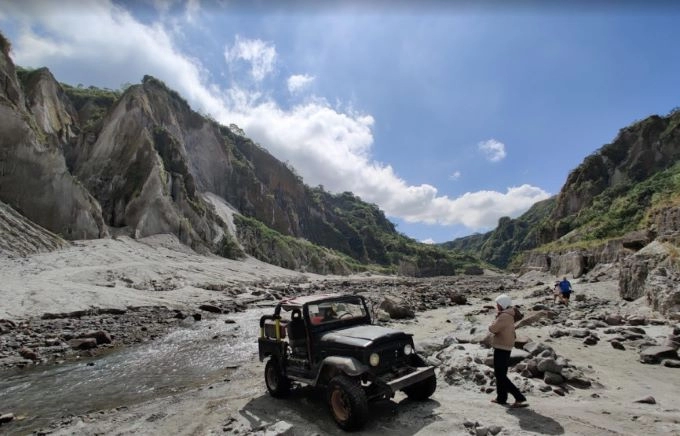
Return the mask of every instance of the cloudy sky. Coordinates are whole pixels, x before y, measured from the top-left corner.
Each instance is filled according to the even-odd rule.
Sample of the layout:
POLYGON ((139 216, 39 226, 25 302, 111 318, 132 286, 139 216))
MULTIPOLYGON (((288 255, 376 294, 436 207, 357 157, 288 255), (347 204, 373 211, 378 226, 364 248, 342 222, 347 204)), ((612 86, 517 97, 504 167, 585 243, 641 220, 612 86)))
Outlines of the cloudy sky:
POLYGON ((456 1, 289 1, 187 0, 92 1, 0 0, 0 29, 12 43, 12 56, 16 64, 27 67, 48 66, 60 82, 117 89, 127 83, 139 83, 145 74, 154 75, 179 92, 197 110, 227 125, 234 123, 279 159, 292 165, 310 186, 322 185, 331 192, 352 191, 366 201, 379 205, 402 232, 421 241, 440 242, 493 228, 501 216, 519 216, 535 202, 558 193, 570 170, 601 146, 612 141, 620 128, 652 114, 664 115, 680 104, 680 25, 680 9, 671 2, 570 1, 547 7, 531 1, 488 2, 456 1))

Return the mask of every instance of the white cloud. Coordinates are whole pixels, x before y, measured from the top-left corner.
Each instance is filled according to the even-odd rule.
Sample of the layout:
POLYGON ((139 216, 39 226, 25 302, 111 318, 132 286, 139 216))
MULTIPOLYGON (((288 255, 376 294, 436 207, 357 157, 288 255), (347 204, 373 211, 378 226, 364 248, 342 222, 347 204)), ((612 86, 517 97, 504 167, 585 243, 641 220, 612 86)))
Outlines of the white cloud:
MULTIPOLYGON (((50 66, 60 80, 91 84, 113 83, 136 82, 146 73, 156 76, 183 95, 196 109, 209 113, 225 125, 235 123, 282 161, 289 161, 309 185, 322 185, 332 192, 352 191, 366 201, 379 205, 388 215, 408 221, 446 225, 463 225, 473 229, 494 227, 501 216, 517 216, 537 201, 547 198, 549 194, 539 188, 527 185, 509 188, 506 192, 488 191, 471 192, 454 199, 438 194, 436 187, 426 184, 412 186, 398 176, 390 165, 377 162, 372 158, 374 120, 372 116, 350 109, 340 109, 317 97, 286 109, 264 94, 239 86, 237 81, 227 90, 209 82, 201 64, 179 51, 173 41, 173 35, 162 23, 142 24, 123 9, 107 1, 71 2, 71 13, 59 13, 53 2, 25 1, 12 3, 4 12, 21 21, 21 33, 13 47, 16 63, 26 66, 50 66)), ((234 45, 225 52, 227 59, 249 61, 253 78, 260 80, 273 71, 276 59, 276 47, 260 40, 246 40, 237 36, 234 45)), ((504 156, 503 144, 490 139, 492 156, 504 156)))
POLYGON ((287 83, 288 89, 290 93, 294 94, 301 91, 314 81, 315 77, 304 74, 302 75, 293 75, 288 78, 287 83))
POLYGON ((431 244, 429 245, 435 244, 435 241, 433 239, 429 238, 421 241, 419 241, 425 244, 431 244))
POLYGON ((494 139, 489 139, 489 140, 481 142, 478 145, 479 150, 483 153, 488 160, 492 162, 496 162, 500 161, 506 157, 505 145, 501 142, 494 139))
POLYGON ((460 171, 454 171, 449 177, 449 179, 454 180, 459 180, 461 176, 462 175, 460 171))
POLYGON ((229 64, 237 60, 242 60, 250 63, 251 67, 251 77, 257 81, 261 81, 269 74, 273 71, 277 55, 275 48, 272 44, 263 41, 259 39, 244 39, 236 34, 234 46, 225 48, 225 59, 229 64))

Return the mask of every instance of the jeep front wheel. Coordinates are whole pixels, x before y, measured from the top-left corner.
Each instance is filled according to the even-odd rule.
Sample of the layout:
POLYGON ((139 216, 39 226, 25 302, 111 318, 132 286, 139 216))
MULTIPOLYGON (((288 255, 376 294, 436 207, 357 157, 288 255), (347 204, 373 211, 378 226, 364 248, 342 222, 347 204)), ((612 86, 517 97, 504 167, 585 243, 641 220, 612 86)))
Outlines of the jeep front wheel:
POLYGON ((290 381, 284 374, 277 360, 273 358, 270 358, 265 367, 265 382, 268 390, 271 396, 277 398, 281 398, 287 396, 290 391, 290 381))
POLYGON ((422 401, 427 399, 435 392, 436 388, 436 376, 432 374, 432 376, 419 382, 407 387, 403 389, 404 393, 409 397, 407 398, 418 401, 422 401))
POLYGON ((365 392, 358 382, 344 375, 340 375, 333 378, 328 385, 328 401, 329 407, 334 419, 340 428, 350 431, 359 429, 364 425, 368 417, 368 403, 365 392))

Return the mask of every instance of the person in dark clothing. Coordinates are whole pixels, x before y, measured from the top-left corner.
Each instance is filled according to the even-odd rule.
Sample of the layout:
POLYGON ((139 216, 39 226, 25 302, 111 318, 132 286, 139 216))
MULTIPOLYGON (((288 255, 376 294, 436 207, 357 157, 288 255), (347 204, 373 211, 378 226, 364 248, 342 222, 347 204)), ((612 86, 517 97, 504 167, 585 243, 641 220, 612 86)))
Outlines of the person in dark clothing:
POLYGON ((514 397, 515 401, 510 407, 516 408, 527 407, 526 398, 510 380, 507 375, 510 359, 510 355, 515 341, 514 308, 511 307, 512 301, 509 296, 503 294, 496 298, 497 313, 496 318, 493 323, 489 326, 489 330, 493 335, 492 346, 494 349, 494 373, 496 380, 496 385, 497 393, 495 398, 491 400, 494 403, 506 405, 509 393, 514 397))
POLYGON ((571 293, 572 293, 572 288, 570 283, 565 276, 563 279, 559 284, 561 294, 561 298, 563 303, 568 306, 571 293))

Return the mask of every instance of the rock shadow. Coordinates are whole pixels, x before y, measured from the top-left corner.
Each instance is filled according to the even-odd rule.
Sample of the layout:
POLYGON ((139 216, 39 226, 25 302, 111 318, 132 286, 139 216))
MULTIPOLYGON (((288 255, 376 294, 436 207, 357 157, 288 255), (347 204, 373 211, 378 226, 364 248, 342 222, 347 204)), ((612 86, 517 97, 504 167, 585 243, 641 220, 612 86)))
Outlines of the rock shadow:
MULTIPOLYGON (((325 391, 309 387, 299 387, 292 390, 290 396, 284 399, 276 399, 266 393, 249 401, 239 412, 242 417, 246 419, 253 430, 261 430, 279 421, 284 421, 292 425, 289 435, 307 435, 317 433, 327 435, 344 435, 348 434, 337 426, 327 408, 325 391)), ((434 421, 441 419, 436 412, 440 405, 436 400, 412 401, 406 398, 400 401, 388 400, 377 401, 369 403, 369 419, 364 428, 353 434, 368 435, 385 435, 383 434, 410 436, 420 432, 426 426, 434 421)))
POLYGON ((506 413, 516 416, 519 420, 519 425, 522 430, 549 435, 560 435, 565 434, 565 429, 559 422, 552 418, 540 414, 533 410, 528 408, 522 409, 515 409, 509 408, 506 413))

